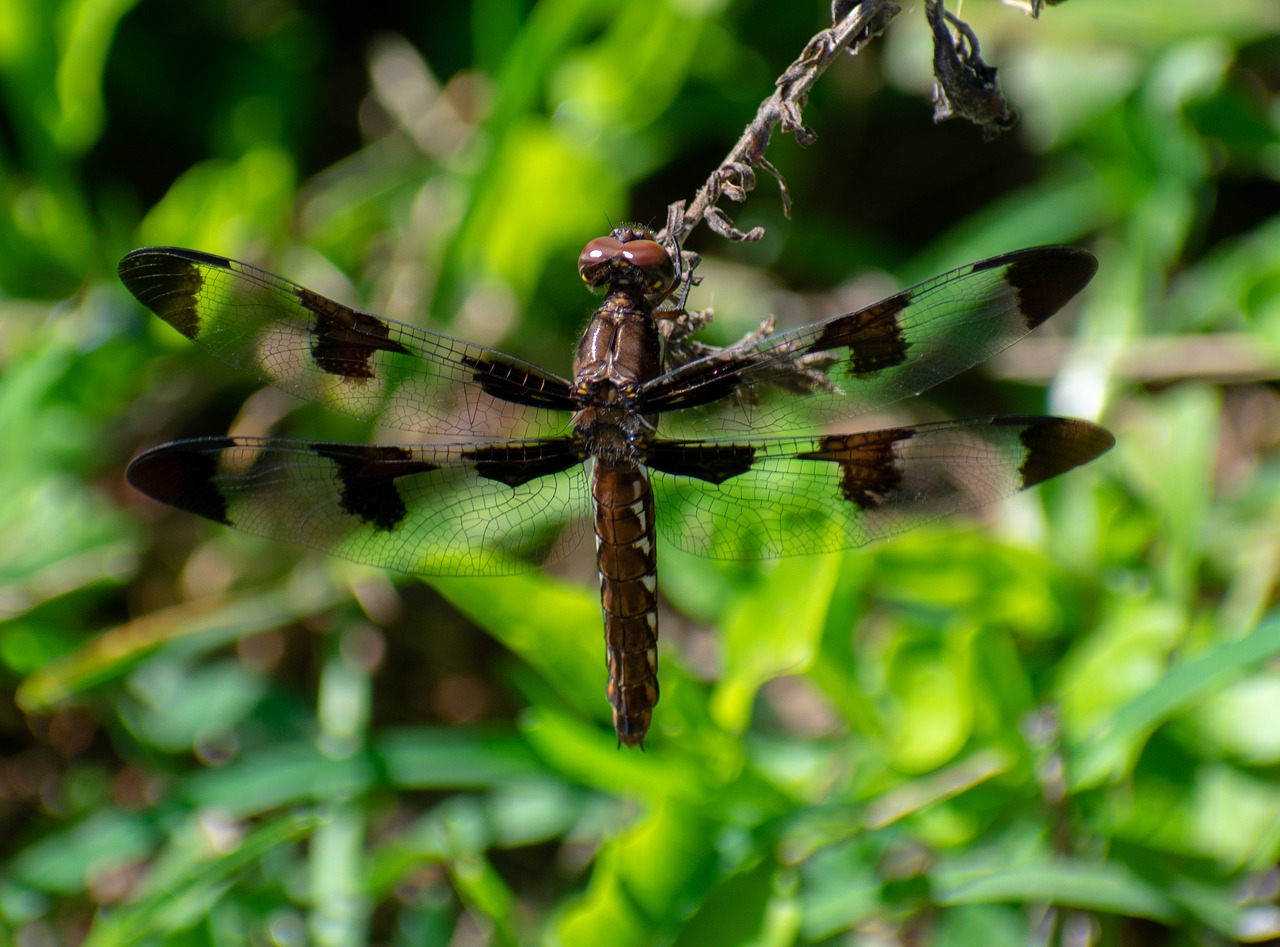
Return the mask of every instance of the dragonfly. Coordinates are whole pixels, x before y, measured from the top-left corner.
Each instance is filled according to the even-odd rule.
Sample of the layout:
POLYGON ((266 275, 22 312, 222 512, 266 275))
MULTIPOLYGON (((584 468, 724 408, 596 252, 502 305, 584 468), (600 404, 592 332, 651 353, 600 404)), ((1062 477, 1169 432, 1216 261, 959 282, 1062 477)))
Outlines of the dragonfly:
POLYGON ((216 436, 171 441, 142 452, 127 469, 129 483, 153 499, 252 534, 299 543, 369 565, 421 575, 499 575, 537 568, 571 551, 592 530, 595 537, 606 648, 607 692, 619 745, 642 747, 658 700, 657 536, 687 552, 724 559, 757 559, 829 552, 861 546, 942 516, 1006 497, 1093 460, 1114 445, 1112 434, 1090 421, 1050 416, 994 416, 837 433, 836 423, 918 393, 1006 349, 1060 309, 1092 279, 1097 260, 1083 249, 1055 246, 1022 249, 959 267, 858 310, 788 331, 759 333, 736 345, 678 357, 662 329, 680 310, 668 303, 681 278, 671 252, 643 227, 618 227, 586 244, 578 259, 579 276, 604 299, 585 327, 568 378, 499 351, 359 310, 237 260, 189 249, 152 246, 127 253, 118 267, 122 283, 150 311, 222 361, 286 392, 395 431, 396 443, 351 443, 270 437, 216 436))

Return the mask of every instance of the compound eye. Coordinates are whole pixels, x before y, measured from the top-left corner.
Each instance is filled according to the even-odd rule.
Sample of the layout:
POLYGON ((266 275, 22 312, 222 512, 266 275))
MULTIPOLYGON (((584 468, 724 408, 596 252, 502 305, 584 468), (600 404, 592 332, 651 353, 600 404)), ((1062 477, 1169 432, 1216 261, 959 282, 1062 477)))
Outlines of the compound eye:
POLYGON ((621 255, 642 271, 645 282, 644 292, 651 302, 656 302, 666 296, 673 287, 675 276, 674 265, 668 252, 662 245, 652 240, 641 239, 628 242, 621 246, 621 255))
POLYGON ((668 255, 665 249, 655 241, 644 239, 640 239, 621 244, 621 255, 627 260, 643 270, 652 267, 667 259, 668 255))
POLYGON ((580 253, 578 267, 581 278, 593 289, 603 286, 609 274, 609 264, 616 256, 623 245, 620 241, 613 237, 606 236, 592 239, 580 253))

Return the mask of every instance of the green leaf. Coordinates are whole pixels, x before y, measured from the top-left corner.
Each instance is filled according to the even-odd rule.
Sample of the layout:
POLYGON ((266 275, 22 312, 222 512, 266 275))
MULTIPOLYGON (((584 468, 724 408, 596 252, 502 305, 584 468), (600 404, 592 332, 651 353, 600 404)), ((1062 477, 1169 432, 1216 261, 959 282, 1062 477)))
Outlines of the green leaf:
POLYGON ((712 714, 719 725, 730 732, 742 732, 748 726, 756 693, 762 684, 782 674, 802 674, 808 670, 820 643, 831 594, 839 572, 839 556, 822 556, 768 561, 760 565, 757 582, 731 603, 724 619, 725 666, 712 698, 712 714))
POLYGON ((18 703, 29 712, 47 709, 75 695, 126 673, 157 650, 165 647, 180 653, 202 653, 249 635, 277 627, 318 612, 346 600, 348 592, 314 571, 300 570, 292 574, 287 584, 258 593, 204 599, 151 614, 105 633, 77 651, 29 676, 18 690, 18 703))
POLYGON ((1079 790, 1120 778, 1130 770, 1145 741, 1156 727, 1189 710, 1235 681, 1272 661, 1280 651, 1280 616, 1273 615, 1243 640, 1221 643, 1196 656, 1178 664, 1158 681, 1116 710, 1109 721, 1072 750, 1068 771, 1073 788, 1079 790))
POLYGON ((18 853, 10 864, 10 874, 20 882, 50 892, 72 893, 85 890, 91 877, 116 869, 147 856, 159 838, 159 832, 149 817, 107 809, 94 814, 80 823, 45 835, 18 853))
POLYGON ((602 615, 596 590, 557 581, 535 574, 523 574, 499 579, 431 579, 431 585, 465 616, 507 647, 552 684, 561 700, 593 716, 602 716, 609 708, 603 697, 605 678, 603 668, 602 615))
POLYGON ((221 896, 231 882, 274 850, 302 839, 316 829, 320 822, 315 816, 298 815, 281 817, 246 834, 244 838, 232 843, 229 851, 223 852, 213 847, 193 855, 184 871, 164 878, 159 886, 142 894, 138 899, 100 919, 84 942, 88 947, 121 947, 187 929, 204 919, 212 903, 221 896))
POLYGON ((1168 923, 1176 921, 1179 915, 1174 905, 1163 893, 1116 864, 1092 864, 1063 862, 1053 865, 1021 866, 1009 871, 984 873, 976 878, 963 871, 940 873, 937 877, 937 896, 939 904, 948 905, 993 903, 1048 904, 1152 919, 1168 923))
POLYGON ((566 909, 557 926, 557 936, 566 947, 607 943, 619 947, 653 943, 655 936, 671 936, 701 902, 714 879, 717 856, 712 843, 713 827, 700 817, 670 802, 658 802, 601 851, 587 891, 566 909))

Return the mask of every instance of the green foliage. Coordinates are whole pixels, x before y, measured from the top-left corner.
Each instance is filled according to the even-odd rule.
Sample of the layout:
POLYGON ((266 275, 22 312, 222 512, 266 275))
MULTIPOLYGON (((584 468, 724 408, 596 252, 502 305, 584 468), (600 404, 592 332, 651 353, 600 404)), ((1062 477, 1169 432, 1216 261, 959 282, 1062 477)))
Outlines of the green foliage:
POLYGON ((358 438, 357 426, 249 387, 136 307, 114 278, 114 262, 135 245, 173 243, 249 260, 332 296, 507 350, 562 372, 590 304, 570 269, 583 242, 628 216, 661 225, 667 202, 692 196, 821 21, 827 5, 665 0, 621 5, 564 0, 423 6, 416 14, 308 12, 307 5, 0 0, 0 190, 10 211, 0 222, 0 668, 16 702, 4 717, 0 942, 112 944, 753 944, 909 942, 999 945, 1035 941, 1192 944, 1277 937, 1273 878, 1280 851, 1280 609, 1280 401, 1280 10, 1272 0, 1073 0, 1033 21, 991 0, 963 6, 1024 119, 1020 130, 990 146, 971 127, 929 124, 929 50, 920 10, 910 9, 858 59, 839 62, 818 84, 803 118, 821 137, 807 152, 776 134, 768 158, 787 175, 795 206, 787 221, 767 175, 735 220, 768 228, 762 244, 743 248, 697 232, 705 280, 690 304, 718 306, 716 338, 734 338, 765 315, 814 319, 970 259, 1041 242, 1089 244, 1102 268, 1074 311, 997 362, 900 409, 925 415, 1047 410, 1103 419, 1119 443, 1102 461, 965 521, 958 517, 863 551, 751 564, 705 560, 662 549, 662 695, 645 753, 617 749, 605 700, 597 589, 589 554, 547 575, 417 583, 262 542, 153 506, 126 487, 121 471, 138 449, 174 436, 277 429, 358 438))

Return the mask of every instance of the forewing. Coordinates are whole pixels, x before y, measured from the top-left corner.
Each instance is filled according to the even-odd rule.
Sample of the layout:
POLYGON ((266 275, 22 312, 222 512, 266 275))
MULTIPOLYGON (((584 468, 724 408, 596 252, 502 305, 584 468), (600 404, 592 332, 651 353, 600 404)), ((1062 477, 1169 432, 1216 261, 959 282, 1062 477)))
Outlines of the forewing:
POLYGON ((129 290, 151 311, 223 361, 291 393, 348 414, 414 432, 452 438, 534 437, 564 429, 563 411, 572 410, 568 381, 503 353, 351 308, 241 262, 192 250, 160 247, 132 251, 120 261, 119 276, 129 290))
POLYGON ((964 266, 912 287, 864 309, 709 355, 676 367, 643 386, 637 402, 642 413, 675 412, 661 423, 670 431, 737 435, 798 430, 873 410, 924 390, 1004 350, 1055 313, 1087 284, 1096 270, 1096 259, 1085 250, 1067 247, 1043 247, 1017 251, 964 266))
POLYGON ((657 504, 659 533, 685 551, 722 559, 757 559, 836 551, 894 535, 951 512, 972 508, 1003 498, 1092 460, 1113 446, 1114 438, 1105 429, 1085 421, 1051 417, 995 417, 809 438, 730 441, 658 441, 647 458, 657 504))
POLYGON ((219 436, 171 442, 141 454, 128 468, 129 482, 154 499, 257 535, 298 543, 374 566, 428 575, 500 575, 536 568, 573 548, 585 532, 590 505, 581 459, 569 439, 446 445, 375 445, 219 436))

